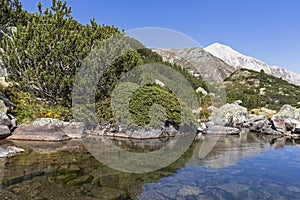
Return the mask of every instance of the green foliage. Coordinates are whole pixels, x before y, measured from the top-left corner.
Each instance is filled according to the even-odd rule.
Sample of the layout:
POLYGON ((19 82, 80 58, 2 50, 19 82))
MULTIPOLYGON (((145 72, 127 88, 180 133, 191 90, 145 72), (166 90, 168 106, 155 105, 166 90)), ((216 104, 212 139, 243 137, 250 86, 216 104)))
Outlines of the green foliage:
POLYGON ((165 121, 164 118, 166 118, 166 123, 172 123, 178 126, 181 121, 181 108, 176 96, 161 88, 157 86, 142 86, 137 89, 133 94, 129 103, 129 111, 133 120, 138 126, 142 126, 149 125, 157 127, 161 126, 165 121), (150 108, 155 105, 161 105, 165 110, 166 114, 160 110, 153 110, 153 116, 151 117, 149 114, 150 108), (156 121, 151 120, 151 118, 155 119, 156 121))
POLYGON ((35 98, 29 93, 18 90, 16 87, 11 87, 3 88, 5 87, 0 87, 0 92, 4 94, 9 97, 12 102, 17 105, 15 109, 11 111, 9 111, 10 113, 11 114, 17 118, 19 124, 30 122, 37 118, 46 117, 61 119, 68 121, 69 120, 71 115, 70 111, 61 106, 57 105, 50 105, 40 100, 35 98))
POLYGON ((166 89, 160 87, 156 85, 149 85, 139 86, 133 83, 126 82, 118 85, 115 89, 112 96, 112 110, 114 114, 114 118, 119 124, 128 127, 135 127, 139 126, 146 127, 159 127, 171 124, 176 127, 180 125, 191 125, 195 124, 195 119, 188 107, 183 103, 172 93, 166 89), (124 106, 128 104, 128 108, 124 106))
POLYGON ((1 44, 4 51, 3 56, 3 66, 9 71, 9 78, 13 81, 17 82, 23 91, 31 93, 52 103, 58 103, 67 107, 71 105, 71 94, 76 71, 81 65, 82 60, 87 56, 96 41, 105 39, 118 32, 116 28, 98 25, 94 20, 91 20, 91 24, 84 26, 80 24, 71 17, 71 8, 59 0, 57 1, 53 0, 51 9, 46 9, 42 12, 42 7, 39 3, 39 12, 33 15, 26 25, 21 25, 17 26, 17 32, 12 34, 12 40, 8 37, 4 37, 1 44))
POLYGON ((24 25, 29 16, 26 12, 27 11, 22 10, 22 5, 19 0, 1 0, 0 3, 0 27, 5 26, 16 26, 21 24, 24 25))

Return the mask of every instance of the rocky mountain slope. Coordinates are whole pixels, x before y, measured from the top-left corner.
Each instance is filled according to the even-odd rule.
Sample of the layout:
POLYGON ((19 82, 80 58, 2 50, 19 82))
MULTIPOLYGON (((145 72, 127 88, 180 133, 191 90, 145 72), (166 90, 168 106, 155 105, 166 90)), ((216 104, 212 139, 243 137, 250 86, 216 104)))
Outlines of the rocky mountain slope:
POLYGON ((153 50, 157 53, 162 56, 163 60, 172 63, 170 64, 175 64, 181 66, 186 69, 192 74, 197 77, 202 76, 206 81, 212 78, 219 78, 224 79, 230 76, 230 75, 236 68, 229 65, 227 63, 220 59, 207 52, 201 48, 186 48, 184 49, 159 49, 153 50))
POLYGON ((260 71, 263 70, 268 74, 281 78, 284 80, 288 81, 288 82, 296 85, 300 85, 300 74, 295 73, 279 67, 274 66, 270 66, 263 62, 259 60, 249 56, 244 55, 233 49, 229 46, 224 45, 219 43, 215 43, 211 45, 204 48, 204 50, 208 52, 222 60, 228 64, 236 68, 244 68, 256 71, 260 71))
MULTIPOLYGON (((243 104, 241 104, 249 109, 264 107, 271 109, 279 110, 284 104, 289 104, 299 108, 300 98, 300 88, 297 83, 298 74, 293 75, 292 73, 284 69, 271 67, 260 61, 250 57, 244 56, 230 48, 230 47, 218 45, 224 53, 223 55, 224 61, 219 58, 200 48, 190 48, 174 50, 175 49, 156 49, 154 51, 162 56, 163 60, 180 66, 186 69, 195 76, 204 78, 207 84, 207 78, 216 78, 218 70, 226 90, 227 103, 232 103, 238 100, 242 100, 243 104), (242 66, 247 66, 247 68, 243 68, 242 66), (226 62, 231 63, 231 65, 227 64, 226 62), (288 77, 290 81, 287 81, 288 77), (292 84, 290 83, 294 80, 292 84)), ((211 93, 213 91, 207 91, 211 93)))
POLYGON ((282 105, 289 104, 299 108, 300 98, 300 87, 293 84, 291 84, 284 80, 273 76, 263 72, 257 72, 252 70, 246 69, 237 69, 230 77, 225 79, 224 83, 226 87, 226 91, 227 101, 231 103, 237 100, 242 100, 244 106, 250 109, 255 108, 266 107, 272 109, 279 110, 282 105))

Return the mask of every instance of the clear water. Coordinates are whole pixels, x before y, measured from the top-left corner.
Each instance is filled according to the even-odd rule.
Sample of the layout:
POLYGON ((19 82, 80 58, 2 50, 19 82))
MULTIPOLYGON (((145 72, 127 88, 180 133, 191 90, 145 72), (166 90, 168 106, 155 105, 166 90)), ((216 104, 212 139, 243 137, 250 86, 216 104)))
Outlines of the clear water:
MULTIPOLYGON (((53 143, 19 142, 14 144, 27 149, 25 153, 13 157, 0 160, 0 199, 284 199, 300 199, 300 146, 297 141, 287 140, 280 140, 271 145, 273 138, 265 138, 252 134, 246 134, 242 136, 220 137, 217 143, 206 157, 201 158, 202 146, 214 140, 214 136, 206 136, 201 140, 194 142, 181 158, 167 167, 147 174, 129 174, 112 169, 102 164, 91 155, 80 141, 70 141, 63 143, 53 143)), ((147 151, 158 149, 157 141, 151 142, 147 141, 147 145, 136 144, 134 141, 117 143, 129 150, 140 152, 142 148, 147 151)), ((10 143, 2 141, 1 146, 10 145, 10 143)))

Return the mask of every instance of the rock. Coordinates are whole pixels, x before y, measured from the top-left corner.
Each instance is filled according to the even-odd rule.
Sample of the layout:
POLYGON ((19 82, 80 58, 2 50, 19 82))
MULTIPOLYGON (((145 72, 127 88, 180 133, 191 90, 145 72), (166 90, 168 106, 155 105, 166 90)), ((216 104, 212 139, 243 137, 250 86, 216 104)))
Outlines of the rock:
POLYGON ((11 128, 12 126, 11 118, 7 115, 8 108, 6 106, 3 100, 1 100, 2 94, 0 94, 0 125, 3 125, 8 127, 11 128))
POLYGON ((271 123, 270 122, 266 117, 267 116, 261 115, 257 116, 256 116, 249 120, 248 124, 250 125, 250 131, 255 132, 260 132, 260 131, 265 129, 269 127, 270 127, 271 123))
POLYGON ((216 125, 212 126, 207 128, 208 129, 203 130, 203 134, 208 134, 225 135, 239 135, 240 131, 240 129, 231 127, 227 127, 216 125))
POLYGON ((242 100, 238 100, 234 102, 234 104, 241 105, 243 103, 242 100))
POLYGON ((2 125, 0 125, 0 139, 2 139, 8 137, 11 133, 10 128, 9 130, 8 126, 2 125))
POLYGON ((62 141, 70 139, 72 139, 64 133, 63 133, 62 129, 56 126, 50 125, 46 125, 42 126, 30 124, 22 124, 14 131, 12 135, 7 138, 7 139, 12 140, 23 140, 42 141, 62 141))
POLYGON ((11 128, 10 126, 11 131, 14 131, 17 127, 17 119, 11 115, 9 113, 8 116, 11 120, 11 128))
POLYGON ((0 158, 2 158, 7 157, 9 153, 8 150, 7 150, 2 147, 0 147, 0 158))
POLYGON ((145 128, 127 129, 122 129, 118 131, 113 133, 112 132, 108 132, 105 134, 109 136, 120 137, 125 137, 139 139, 161 138, 166 137, 172 137, 179 133, 173 126, 167 126, 169 127, 153 128, 145 128))
POLYGON ((147 139, 162 138, 173 137, 179 134, 183 134, 187 133, 192 134, 197 132, 196 127, 187 127, 185 131, 183 126, 181 131, 178 130, 173 126, 172 125, 155 128, 146 128, 142 127, 130 128, 124 128, 121 126, 116 130, 108 125, 101 127, 97 127, 95 130, 91 131, 87 131, 87 135, 109 136, 110 137, 128 138, 137 139, 147 139))
POLYGON ((210 120, 214 121, 215 124, 219 125, 223 125, 233 127, 240 127, 249 120, 248 119, 247 108, 241 106, 234 103, 232 104, 226 104, 222 106, 218 109, 213 112, 212 115, 212 119, 210 120))
MULTIPOLYGON (((0 85, 5 88, 10 86, 11 84, 6 81, 6 77, 5 76, 1 76, 2 74, 6 74, 6 70, 0 67, 0 85)), ((0 59, 0 65, 1 63, 1 57, 0 59)))
POLYGON ((297 124, 293 132, 295 134, 300 134, 300 129, 299 124, 297 124))
POLYGON ((260 131, 260 133, 267 135, 283 135, 283 133, 279 131, 275 130, 270 127, 267 128, 260 131))
POLYGON ((0 115, 0 125, 4 125, 10 127, 12 125, 11 122, 10 118, 6 115, 0 115))
POLYGON ((85 132, 85 124, 80 122, 64 122, 63 126, 62 127, 63 132, 70 137, 74 139, 80 139, 84 136, 85 132))
POLYGON ((41 126, 50 125, 61 126, 65 123, 62 120, 50 118, 37 118, 39 119, 35 119, 35 120, 32 124, 36 126, 41 126))
POLYGON ((25 150, 24 149, 13 146, 8 146, 7 149, 8 150, 10 154, 15 154, 23 152, 25 152, 25 150))
POLYGON ((198 87, 196 90, 197 93, 201 93, 205 96, 209 93, 201 87, 198 87))
POLYGON ((85 133, 85 124, 80 122, 65 122, 61 120, 57 119, 47 118, 37 118, 33 123, 34 126, 55 126, 60 128, 64 134, 65 134, 71 138, 75 139, 79 139, 83 137, 85 133))
POLYGON ((165 84, 161 81, 157 79, 156 78, 154 82, 156 82, 154 83, 163 88, 164 86, 165 88, 165 84))
POLYGON ((17 106, 9 100, 5 95, 1 94, 0 95, 0 100, 2 100, 4 104, 8 111, 9 110, 12 110, 17 106))
POLYGON ((293 131, 296 127, 297 124, 300 124, 300 109, 295 108, 290 105, 284 105, 278 113, 274 115, 271 119, 273 123, 276 130, 281 132, 283 133, 287 131, 293 131))
POLYGON ((1 99, 0 101, 0 115, 6 115, 8 109, 7 108, 5 105, 5 104, 1 99))
POLYGON ((17 154, 25 151, 24 149, 13 146, 9 146, 6 148, 0 147, 0 158, 11 157, 16 155, 17 154))

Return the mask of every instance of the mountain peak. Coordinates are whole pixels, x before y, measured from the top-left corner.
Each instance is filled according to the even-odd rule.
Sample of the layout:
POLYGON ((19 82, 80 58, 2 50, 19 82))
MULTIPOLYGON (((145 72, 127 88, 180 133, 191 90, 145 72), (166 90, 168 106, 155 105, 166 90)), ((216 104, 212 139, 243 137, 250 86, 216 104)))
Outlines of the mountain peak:
POLYGON ((207 48, 216 48, 225 49, 229 49, 233 50, 232 47, 227 45, 216 42, 206 47, 207 48))
POLYGON ((203 49, 216 57, 222 60, 228 64, 236 68, 236 69, 240 68, 244 68, 256 71, 258 71, 258 72, 262 70, 266 72, 268 74, 272 75, 276 77, 280 77, 285 80, 291 83, 296 85, 300 85, 300 75, 279 67, 273 67, 269 66, 265 63, 259 60, 254 58, 240 53, 229 46, 222 44, 218 43, 214 43, 214 44, 208 46, 203 49))

